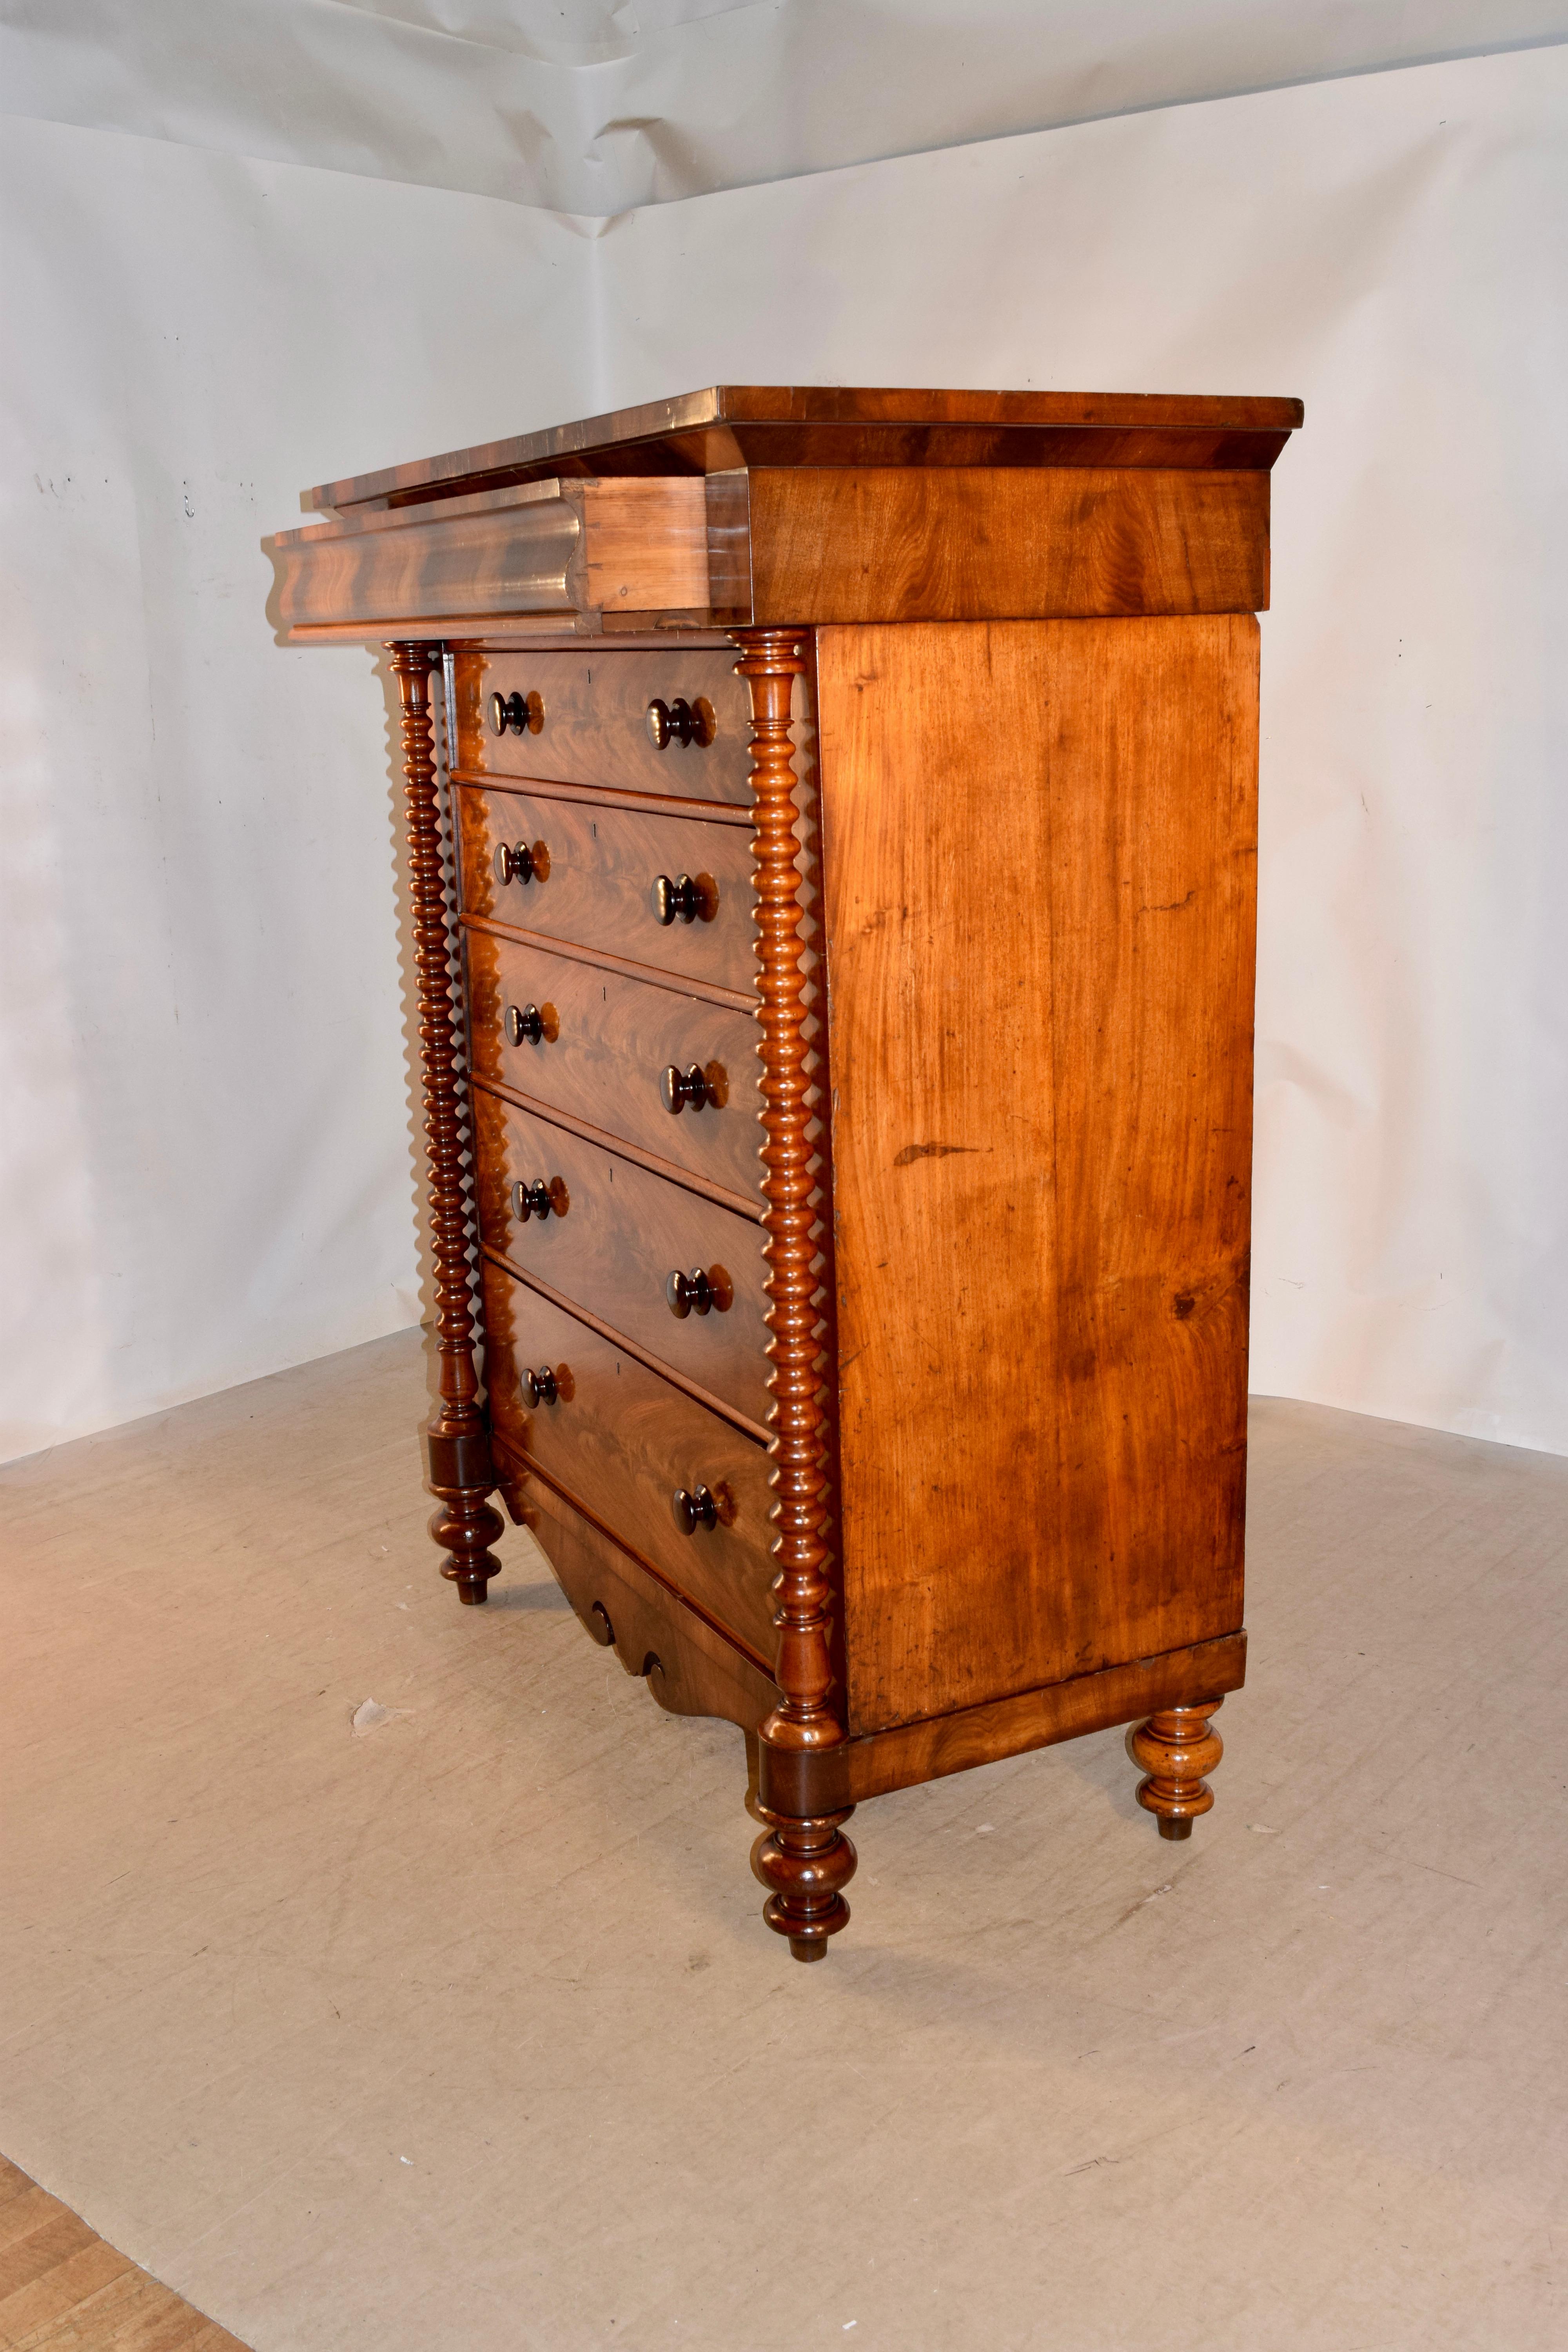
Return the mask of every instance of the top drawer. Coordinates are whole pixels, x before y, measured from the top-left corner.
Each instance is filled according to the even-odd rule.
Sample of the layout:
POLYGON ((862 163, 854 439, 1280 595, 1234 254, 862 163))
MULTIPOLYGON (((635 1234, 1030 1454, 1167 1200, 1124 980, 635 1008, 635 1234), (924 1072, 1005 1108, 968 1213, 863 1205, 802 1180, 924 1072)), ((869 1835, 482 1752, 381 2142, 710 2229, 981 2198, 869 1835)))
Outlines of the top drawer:
POLYGON ((457 655, 457 764, 464 774, 532 779, 751 806, 750 698, 745 681, 734 676, 735 649, 708 647, 633 652, 599 651, 457 655), (520 696, 529 713, 523 731, 494 732, 490 699, 520 696), (650 726, 649 709, 656 703, 668 715, 650 726))

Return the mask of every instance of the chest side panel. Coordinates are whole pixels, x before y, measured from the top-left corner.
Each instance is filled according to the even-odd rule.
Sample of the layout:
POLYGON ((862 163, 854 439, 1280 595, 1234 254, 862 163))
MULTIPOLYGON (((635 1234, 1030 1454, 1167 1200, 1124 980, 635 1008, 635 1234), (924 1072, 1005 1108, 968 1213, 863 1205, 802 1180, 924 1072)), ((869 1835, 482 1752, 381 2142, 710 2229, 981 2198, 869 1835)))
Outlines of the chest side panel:
POLYGON ((817 640, 833 1118, 845 1631, 850 1726, 870 1730, 1228 1633, 1241 1624, 1256 824, 1257 624, 1237 617, 827 628, 817 640))

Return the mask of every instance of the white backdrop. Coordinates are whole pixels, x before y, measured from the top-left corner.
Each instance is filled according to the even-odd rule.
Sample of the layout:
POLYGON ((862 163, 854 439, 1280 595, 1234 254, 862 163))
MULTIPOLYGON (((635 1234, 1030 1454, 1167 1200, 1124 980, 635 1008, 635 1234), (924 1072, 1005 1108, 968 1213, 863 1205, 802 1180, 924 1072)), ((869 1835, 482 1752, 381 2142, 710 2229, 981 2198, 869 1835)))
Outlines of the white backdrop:
POLYGON ((0 648, 7 802, 0 835, 1 1442, 14 1454, 359 1341, 418 1319, 408 1031, 399 1017, 398 803, 372 655, 279 650, 264 611, 272 576, 259 540, 297 517, 300 488, 390 453, 491 433, 526 383, 531 414, 572 415, 594 405, 580 238, 549 216, 483 199, 193 152, 147 139, 12 121, 4 152, 5 599, 0 648))
POLYGON ((8 612, 1 652, 10 780, 4 831, 0 1446, 14 1454, 371 1336, 418 1313, 407 1038, 400 1027, 394 788, 368 656, 275 648, 258 543, 310 481, 727 377, 1300 394, 1309 417, 1276 473, 1276 611, 1267 618, 1254 1387, 1568 1451, 1568 1089, 1563 1085, 1564 712, 1563 226, 1568 59, 1541 49, 1153 110, 740 188, 716 190, 597 223, 449 192, 58 122, 6 126, 8 612))

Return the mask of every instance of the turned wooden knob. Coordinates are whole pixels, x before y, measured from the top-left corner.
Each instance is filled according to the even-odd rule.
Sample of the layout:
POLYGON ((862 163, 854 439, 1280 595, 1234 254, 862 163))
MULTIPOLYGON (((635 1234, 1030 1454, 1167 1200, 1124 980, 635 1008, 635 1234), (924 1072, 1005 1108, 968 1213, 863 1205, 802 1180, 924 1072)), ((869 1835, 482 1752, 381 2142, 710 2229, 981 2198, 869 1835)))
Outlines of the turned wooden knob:
POLYGON ((656 698, 647 705, 646 719, 647 735, 656 748, 663 751, 672 740, 685 746, 695 744, 704 749, 713 740, 716 730, 713 709, 703 697, 691 705, 680 698, 669 703, 656 698))
POLYGON ((559 1178, 547 1185, 541 1179, 529 1185, 518 1181, 511 1186, 510 1200, 513 1215, 520 1222, 528 1222, 531 1217, 544 1221, 551 1215, 564 1216, 570 1205, 566 1186, 559 1178))
POLYGON ((539 1008, 531 1003, 521 1008, 508 1004, 504 1013, 504 1029, 508 1041, 514 1046, 528 1042, 536 1045, 543 1041, 544 1034, 543 1019, 539 1008))
POLYGON ((547 863, 535 849, 523 842, 511 846, 502 844, 496 848, 493 864, 497 880, 502 887, 514 880, 525 885, 536 879, 544 880, 547 863))
POLYGON ((504 697, 500 691, 490 694, 488 715, 491 730, 499 739, 510 731, 521 734, 530 731, 537 733, 542 727, 545 713, 542 699, 537 692, 525 695, 520 691, 504 697))
POLYGON ((699 1485, 693 1489, 677 1488, 672 1498, 674 1514, 678 1527, 686 1536, 692 1536, 699 1526, 712 1530, 719 1523, 719 1511, 716 1498, 705 1485, 699 1485))
POLYGON ((698 919, 711 920, 719 904, 717 887, 710 877, 682 874, 673 877, 662 873, 656 877, 650 888, 650 902, 658 922, 668 928, 678 919, 689 924, 698 919))
POLYGON ((694 1110, 701 1110, 710 1100, 710 1089, 702 1066, 693 1064, 685 1073, 673 1066, 667 1066, 660 1077, 661 1099, 667 1110, 677 1116, 688 1105, 694 1110))
POLYGON ((666 1291, 667 1302, 677 1319, 686 1319, 691 1313, 705 1316, 711 1310, 727 1313, 733 1300, 733 1287, 726 1272, 721 1265, 705 1270, 700 1266, 687 1272, 672 1271, 667 1278, 666 1291))
POLYGON ((537 1410, 542 1403, 555 1405, 560 1393, 555 1372, 550 1366, 542 1366, 536 1370, 524 1370, 521 1379, 521 1388, 531 1410, 537 1410))

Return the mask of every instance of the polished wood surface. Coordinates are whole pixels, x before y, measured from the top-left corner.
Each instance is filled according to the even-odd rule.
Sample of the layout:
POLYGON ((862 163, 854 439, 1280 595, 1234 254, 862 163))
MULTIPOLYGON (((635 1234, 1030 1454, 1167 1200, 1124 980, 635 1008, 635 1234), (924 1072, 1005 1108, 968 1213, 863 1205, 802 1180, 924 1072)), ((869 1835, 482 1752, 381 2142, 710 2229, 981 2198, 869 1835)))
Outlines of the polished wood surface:
POLYGON ((487 614, 511 612, 569 615, 577 609, 574 568, 583 528, 577 505, 560 496, 534 499, 510 494, 479 512, 467 500, 460 514, 417 509, 277 535, 266 544, 275 564, 274 620, 285 634, 323 625, 391 631, 397 624, 418 623, 427 635, 434 615, 449 625, 487 614))
POLYGON ((584 1625, 669 1706, 728 1717, 746 1732, 767 1922, 810 1960, 847 1921, 851 1809, 873 1796, 1121 1722, 1162 1835, 1182 1838, 1213 1801, 1214 1712, 1241 1681, 1258 612, 1269 599, 1269 470, 1302 415, 1295 401, 731 385, 321 487, 314 503, 340 517, 276 539, 274 620, 297 641, 391 637, 405 705, 436 1210, 442 1406, 430 1453, 441 1541, 489 1568, 489 1482, 539 1532, 584 1625), (444 659, 465 1028, 477 1081, 466 1126, 425 675, 444 659), (478 1196, 489 1432, 477 1409, 466 1301, 476 1238, 478 1196))
POLYGON ((1221 1702, 1215 1696, 1190 1707, 1172 1707, 1154 1714, 1130 1737, 1130 1752, 1147 1775, 1135 1791, 1139 1803, 1156 1816, 1162 1836, 1171 1840, 1190 1837, 1193 1821, 1213 1808, 1214 1794, 1205 1776, 1215 1769, 1223 1755, 1223 1740, 1210 1720, 1221 1702))
POLYGON ((1268 473, 1109 469, 759 469, 750 477, 754 613, 759 623, 805 611, 823 623, 1253 612, 1268 606, 1269 483, 1268 473))
POLYGON ((744 687, 735 675, 733 648, 615 652, 596 646, 574 652, 489 655, 474 648, 455 656, 458 767, 464 774, 574 782, 587 788, 732 803, 739 810, 750 810, 749 702, 744 687), (672 740, 660 751, 648 737, 647 709, 656 698, 668 706, 705 702, 712 715, 712 735, 707 742, 672 740), (538 694, 542 706, 542 724, 524 734, 494 735, 488 719, 489 697, 538 694))
POLYGON ((1152 1709, 1191 1706, 1243 1685, 1247 1637, 1238 1633, 1156 1657, 1138 1660, 988 1703, 850 1738, 816 1755, 795 1760, 777 1749, 763 1750, 762 1797, 784 1811, 825 1811, 1134 1720, 1152 1709))
POLYGON ((728 1719, 752 1735, 776 1697, 775 1688, 760 1665, 602 1530, 529 1471, 526 1462, 498 1439, 498 1465, 514 1516, 529 1526, 584 1626, 602 1647, 612 1647, 628 1675, 644 1677, 656 1702, 671 1713, 728 1719))
POLYGON ((317 509, 354 508, 454 494, 547 476, 721 472, 752 464, 942 466, 1080 464, 1269 467, 1303 414, 1300 401, 1270 398, 889 387, 725 385, 318 486, 308 496, 317 509))
POLYGON ((429 1211, 436 1291, 439 1405, 424 1431, 427 1481, 439 1501, 429 1531, 446 1555, 441 1568, 466 1603, 480 1603, 500 1564, 489 1547, 502 1531, 503 1520, 486 1497, 494 1483, 486 1423, 478 1403, 470 1255, 475 1236, 465 1148, 466 1084, 452 998, 453 981, 429 688, 431 648, 402 642, 394 648, 392 667, 399 694, 425 1121, 427 1140, 429 1211))
POLYGON ((761 1212, 761 1107, 758 1024, 753 1015, 471 928, 466 936, 470 1047, 474 1075, 569 1114, 732 1193, 753 1196, 761 1212), (707 1089, 698 1108, 686 1100, 672 1114, 660 1093, 666 1069, 702 1070, 707 1089), (509 1042, 505 1025, 508 1008, 540 1010, 541 1038, 509 1042))
POLYGON ((504 1270, 487 1260, 484 1271, 488 1382, 496 1434, 672 1587, 743 1643, 760 1665, 773 1657, 769 1463, 765 1449, 504 1270), (673 1497, 705 1486, 717 1500, 718 1524, 685 1533, 678 1521, 673 1497), (522 1375, 552 1370, 560 1391, 556 1402, 529 1406, 522 1375))
POLYGON ((762 1230, 753 1223, 476 1086, 473 1099, 479 1227, 486 1246, 616 1328, 755 1423, 765 1423, 770 1407, 762 1230), (678 1316, 668 1302, 667 1280, 701 1268, 716 1295, 711 1307, 678 1316), (526 1188, 542 1182, 558 1204, 552 1214, 518 1219, 510 1196, 520 1181, 526 1188))
MULTIPOLYGON (((835 1683, 831 1635, 834 1594, 827 1572, 826 1421, 821 1371, 818 1235, 824 1208, 820 1131, 813 1127, 810 1023, 816 989, 803 967, 802 878, 797 866, 799 814, 789 729, 795 685, 806 672, 798 633, 753 631, 736 635, 752 698, 756 819, 756 892, 763 1031, 768 1320, 778 1525, 774 1673, 780 1701, 760 1728, 762 1743, 797 1755, 827 1748, 843 1738, 843 1722, 828 1703, 835 1683)), ((770 1891, 763 1916, 800 1960, 816 1960, 850 1916, 842 1893, 856 1867, 855 1849, 841 1831, 847 1813, 802 1819, 763 1809, 768 1830, 752 1849, 752 1869, 770 1891)))
POLYGON ((713 983, 738 993, 755 986, 750 840, 742 827, 498 791, 458 786, 462 904, 468 912, 537 934, 614 952, 645 966, 713 983), (675 882, 686 875, 698 886, 701 908, 693 921, 659 922, 650 895, 660 875, 675 882), (539 870, 536 879, 499 884, 493 864, 498 846, 528 844, 539 870))
POLYGON ((843 1568, 851 1729, 879 1727, 1221 1636, 1241 1625, 1258 631, 1249 618, 822 631, 816 639, 834 1088, 843 1568))
POLYGON ((585 483, 527 503, 517 488, 494 491, 494 511, 472 496, 285 534, 267 542, 277 571, 274 617, 287 637, 326 627, 373 635, 416 620, 424 635, 470 635, 482 616, 531 616, 556 625, 566 616, 589 634, 680 621, 766 624, 805 610, 820 622, 1115 615, 1257 610, 1268 604, 1268 473, 1254 467, 1032 466, 805 463, 793 451, 782 464, 752 463, 721 539, 700 570, 660 556, 637 570, 605 561, 596 519, 606 499, 616 502, 620 547, 634 509, 648 532, 659 500, 708 508, 702 482, 628 478, 619 485, 585 483))

